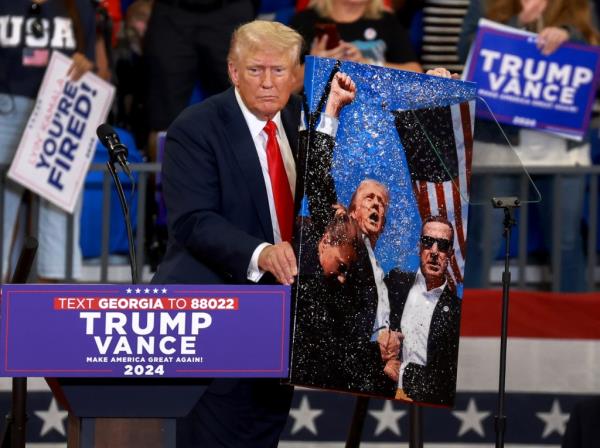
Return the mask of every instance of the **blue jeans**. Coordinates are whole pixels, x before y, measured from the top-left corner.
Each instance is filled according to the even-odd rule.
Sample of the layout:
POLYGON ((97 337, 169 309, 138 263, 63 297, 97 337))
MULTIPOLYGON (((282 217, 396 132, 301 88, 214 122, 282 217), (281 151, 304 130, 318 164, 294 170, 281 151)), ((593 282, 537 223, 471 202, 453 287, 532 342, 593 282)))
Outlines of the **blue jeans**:
MULTIPOLYGON (((70 215, 42 198, 40 202, 38 240, 39 244, 36 258, 39 277, 51 279, 62 279, 66 277, 66 261, 67 221, 70 215)), ((0 94, 0 164, 10 164, 17 149, 34 104, 34 100, 21 96, 0 94)), ((4 193, 3 228, 2 279, 6 278, 10 270, 14 270, 14 258, 11 254, 11 247, 14 236, 20 231, 16 227, 24 187, 5 177, 4 193)), ((81 207, 81 198, 74 211, 75 221, 73 239, 73 278, 81 277, 81 269, 82 259, 79 238, 81 207)))

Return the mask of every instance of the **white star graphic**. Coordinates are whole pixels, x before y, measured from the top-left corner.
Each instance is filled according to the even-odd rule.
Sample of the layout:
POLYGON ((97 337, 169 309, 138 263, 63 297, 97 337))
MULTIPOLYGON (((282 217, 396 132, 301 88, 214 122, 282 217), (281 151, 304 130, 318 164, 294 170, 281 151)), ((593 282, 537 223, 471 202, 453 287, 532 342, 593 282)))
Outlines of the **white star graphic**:
POLYGON ((68 412, 66 411, 60 411, 54 398, 52 398, 50 405, 47 411, 35 411, 35 415, 42 419, 43 423, 40 435, 42 437, 46 434, 53 429, 59 432, 62 436, 66 436, 63 421, 67 416, 68 412))
POLYGON ((154 288, 153 291, 154 294, 157 294, 159 290, 157 289, 159 288, 154 288))
POLYGON ((136 294, 138 294, 142 291, 141 290, 140 288, 136 288, 135 290, 136 294))
POLYGON ((149 288, 145 288, 144 291, 147 295, 150 291, 150 289, 149 288))
POLYGON ((471 398, 465 411, 454 411, 451 413, 461 421, 460 429, 457 436, 461 436, 470 431, 473 431, 482 437, 485 437, 485 433, 483 428, 482 421, 491 414, 491 412, 483 411, 478 411, 475 400, 471 398))
POLYGON ((126 291, 127 294, 131 294, 132 290, 131 288, 127 288, 126 291))
POLYGON ((161 290, 163 294, 166 294, 167 293, 167 289, 166 288, 162 288, 162 290, 161 290))
POLYGON ((377 426, 375 430, 375 436, 379 435, 387 429, 399 436, 401 433, 398 422, 406 413, 406 411, 398 410, 394 410, 391 400, 386 400, 381 411, 369 411, 369 414, 377 420, 377 426))
POLYGON ((311 410, 307 395, 303 395, 299 408, 291 409, 289 413, 292 418, 294 418, 294 423, 290 434, 294 434, 298 432, 303 428, 305 428, 315 435, 317 435, 317 431, 315 423, 316 418, 323 413, 323 410, 311 410))
POLYGON ((566 424, 569 418, 569 414, 562 412, 560 405, 557 399, 554 399, 550 412, 540 412, 536 413, 537 417, 544 421, 545 427, 541 438, 545 438, 554 432, 557 432, 560 436, 564 435, 566 424))

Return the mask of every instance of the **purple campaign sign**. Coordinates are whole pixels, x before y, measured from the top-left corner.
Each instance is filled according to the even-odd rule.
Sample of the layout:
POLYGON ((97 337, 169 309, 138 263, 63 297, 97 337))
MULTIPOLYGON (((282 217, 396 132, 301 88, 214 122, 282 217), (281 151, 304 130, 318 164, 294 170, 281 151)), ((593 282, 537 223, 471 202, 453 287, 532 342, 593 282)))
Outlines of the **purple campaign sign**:
MULTIPOLYGON (((587 129, 595 96, 600 66, 600 49, 596 47, 564 42, 552 55, 544 56, 537 47, 537 35, 481 19, 478 33, 465 69, 466 79, 477 83, 477 93, 484 99, 499 122, 538 129, 581 140, 587 129)), ((476 115, 487 118, 491 117, 486 107, 478 107, 476 115)))
POLYGON ((125 377, 136 376, 167 377, 288 377, 290 287, 276 286, 192 285, 27 285, 3 285, 1 299, 0 376, 125 377))

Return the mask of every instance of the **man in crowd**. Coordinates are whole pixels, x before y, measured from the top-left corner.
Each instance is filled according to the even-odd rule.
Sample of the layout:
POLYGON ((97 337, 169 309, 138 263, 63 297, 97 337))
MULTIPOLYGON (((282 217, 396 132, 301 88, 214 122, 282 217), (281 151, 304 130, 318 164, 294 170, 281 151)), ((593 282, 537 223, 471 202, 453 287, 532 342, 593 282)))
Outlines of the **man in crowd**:
MULTIPOLYGON (((166 255, 155 276, 153 283, 178 284, 241 284, 251 282, 292 284, 297 273, 296 259, 290 243, 294 216, 295 156, 301 102, 291 94, 295 70, 298 66, 302 39, 294 30, 275 22, 255 21, 240 27, 234 33, 228 59, 229 75, 234 87, 184 111, 168 130, 163 171, 163 186, 168 216, 169 241, 166 255)), ((280 385, 278 379, 214 379, 188 417, 177 423, 178 447, 275 447, 286 420, 292 396, 292 388, 280 385)))
POLYGON ((148 118, 150 130, 159 131, 166 129, 182 110, 188 105, 195 85, 199 82, 205 97, 222 92, 228 88, 227 59, 229 40, 236 27, 253 19, 256 15, 256 3, 252 0, 155 0, 144 40, 144 56, 146 60, 148 118))
POLYGON ((441 216, 433 216, 425 219, 422 226, 420 241, 420 267, 416 274, 392 270, 386 279, 392 306, 399 306, 396 315, 401 316, 401 330, 403 337, 400 368, 393 373, 387 368, 386 373, 393 379, 398 379, 398 388, 396 398, 412 401, 449 405, 453 405, 455 394, 461 304, 454 291, 452 291, 447 280, 447 269, 453 254, 454 231, 451 223, 441 216))

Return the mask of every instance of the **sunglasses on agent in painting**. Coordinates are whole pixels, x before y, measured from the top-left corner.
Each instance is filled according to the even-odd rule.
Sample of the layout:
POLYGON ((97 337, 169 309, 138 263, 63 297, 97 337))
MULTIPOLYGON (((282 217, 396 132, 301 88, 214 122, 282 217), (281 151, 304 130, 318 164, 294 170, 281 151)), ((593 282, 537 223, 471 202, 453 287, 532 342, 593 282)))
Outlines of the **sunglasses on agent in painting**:
POLYGON ((420 236, 420 242, 423 247, 428 249, 432 248, 435 243, 437 243, 438 250, 441 252, 446 253, 450 250, 451 246, 450 240, 442 238, 436 238, 425 235, 420 236))
POLYGON ((29 30, 34 37, 39 39, 39 38, 43 37, 44 33, 44 28, 41 17, 41 4, 36 3, 32 1, 29 8, 27 15, 28 18, 33 18, 32 22, 31 20, 30 30, 29 30))

